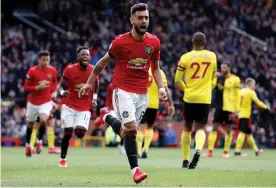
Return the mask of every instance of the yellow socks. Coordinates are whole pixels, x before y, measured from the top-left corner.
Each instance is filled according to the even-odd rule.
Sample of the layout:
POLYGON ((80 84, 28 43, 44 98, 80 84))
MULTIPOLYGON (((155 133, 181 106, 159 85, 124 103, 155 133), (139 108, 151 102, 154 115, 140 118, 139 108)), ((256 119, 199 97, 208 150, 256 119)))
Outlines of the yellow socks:
POLYGON ((235 150, 236 152, 240 152, 241 149, 244 143, 245 137, 245 133, 241 132, 240 132, 237 138, 235 150))
POLYGON ((33 127, 31 136, 30 145, 31 149, 33 149, 35 144, 38 130, 38 128, 34 128, 33 127))
POLYGON ((181 137, 182 152, 183 156, 183 160, 189 160, 190 147, 191 141, 191 132, 187 132, 183 131, 181 137))
POLYGON ((139 130, 138 129, 136 138, 137 144, 138 155, 139 154, 143 153, 142 152, 142 147, 144 135, 143 136, 143 131, 139 130))
POLYGON ((48 144, 48 148, 53 148, 54 147, 54 143, 55 137, 53 127, 47 127, 47 136, 48 144))
POLYGON ((195 135, 196 150, 200 150, 201 151, 203 149, 206 137, 205 131, 202 129, 201 129, 197 131, 195 135))
POLYGON ((153 129, 147 129, 145 136, 144 148, 147 152, 149 148, 153 138, 154 134, 154 133, 153 129))
POLYGON ((231 132, 226 134, 225 138, 224 149, 225 152, 229 152, 231 146, 232 140, 232 130, 231 132))
POLYGON ((217 131, 214 131, 210 132, 210 133, 208 137, 208 150, 211 151, 214 149, 216 140, 217 138, 217 131))
POLYGON ((256 152, 258 151, 258 148, 255 142, 255 139, 254 139, 252 134, 248 134, 247 137, 247 141, 251 148, 256 152))

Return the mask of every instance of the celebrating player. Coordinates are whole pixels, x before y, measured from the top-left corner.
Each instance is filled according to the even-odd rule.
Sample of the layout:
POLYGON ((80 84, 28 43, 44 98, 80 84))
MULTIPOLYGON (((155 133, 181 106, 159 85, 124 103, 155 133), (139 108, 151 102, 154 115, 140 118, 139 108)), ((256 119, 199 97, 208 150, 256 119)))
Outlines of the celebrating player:
MULTIPOLYGON (((39 127, 39 118, 38 116, 37 120, 34 125, 31 137, 30 145, 32 150, 32 154, 40 154, 43 148, 42 140, 45 130, 45 127, 39 127), (36 150, 34 147, 36 141, 36 150), (38 136, 37 134, 38 131, 38 136), (42 130, 43 128, 44 130, 42 130)), ((59 154, 60 152, 60 150, 59 149, 55 147, 54 143, 55 139, 54 130, 54 123, 53 114, 57 109, 57 103, 56 105, 53 101, 53 108, 49 117, 47 120, 46 124, 47 128, 47 133, 48 149, 48 153, 51 154, 59 154)))
POLYGON ((88 129, 91 114, 90 109, 97 105, 97 95, 99 87, 98 79, 94 84, 94 88, 86 91, 82 98, 78 98, 78 93, 85 83, 89 77, 94 67, 89 64, 90 60, 90 53, 88 47, 79 47, 77 50, 77 63, 68 66, 64 69, 63 75, 58 86, 58 91, 63 97, 63 104, 61 108, 61 117, 62 125, 64 128, 64 136, 62 140, 61 151, 61 157, 59 166, 62 168, 67 168, 67 162, 66 157, 70 139, 71 139, 74 129, 75 135, 79 138, 83 138, 83 137, 88 129), (68 85, 68 90, 63 89, 68 85))
POLYGON ((204 49, 206 41, 206 36, 200 32, 196 32, 192 38, 193 50, 183 55, 180 60, 178 66, 175 77, 175 83, 181 90, 185 92, 184 99, 184 115, 185 123, 184 130, 182 133, 181 140, 183 156, 183 162, 182 167, 192 169, 196 168, 200 156, 200 152, 204 145, 206 136, 204 131, 204 127, 207 123, 210 106, 211 102, 212 86, 212 80, 215 72, 217 68, 217 62, 215 53, 204 49), (191 133, 193 126, 196 132, 195 137, 196 149, 191 163, 189 163, 189 156, 191 140, 191 133), (185 84, 183 78, 184 76, 185 84))
POLYGON ((137 184, 147 178, 147 174, 142 172, 138 166, 137 147, 136 139, 137 131, 137 126, 142 118, 148 103, 147 91, 149 82, 148 77, 149 77, 148 72, 150 65, 152 68, 152 73, 157 85, 159 89, 159 95, 161 99, 166 100, 167 96, 165 89, 163 85, 162 78, 159 66, 160 50, 160 42, 157 37, 147 32, 147 30, 149 23, 149 13, 147 5, 142 2, 131 7, 131 14, 130 21, 132 25, 132 30, 115 38, 111 45, 108 53, 106 53, 104 57, 99 60, 85 86, 78 92, 81 98, 91 87, 98 76, 107 64, 113 59, 115 60, 115 69, 112 82, 114 88, 113 95, 113 104, 118 119, 109 114, 107 108, 102 108, 100 111, 100 117, 93 123, 96 127, 101 125, 104 122, 112 126, 115 133, 124 137, 125 143, 125 147, 129 162, 133 179, 137 184), (122 123, 123 125, 123 129, 121 129, 122 123))
POLYGON ((216 108, 213 123, 214 123, 212 131, 209 135, 208 142, 208 152, 203 155, 207 157, 212 157, 212 152, 214 148, 217 137, 217 130, 218 126, 224 123, 227 127, 225 139, 223 157, 228 158, 229 156, 229 150, 231 146, 232 140, 232 120, 234 115, 239 111, 240 103, 239 104, 240 99, 239 95, 240 85, 240 79, 236 76, 230 72, 230 66, 229 62, 223 62, 221 65, 221 74, 214 80, 216 83, 215 92, 216 104, 216 108))
POLYGON ((28 71, 24 85, 24 90, 30 93, 28 99, 26 117, 27 121, 26 140, 26 156, 30 157, 31 155, 30 139, 31 137, 33 126, 39 116, 39 127, 45 128, 45 127, 53 106, 52 102, 51 97, 52 92, 56 91, 57 83, 57 72, 55 68, 49 65, 50 59, 50 53, 47 51, 40 51, 38 57, 38 65, 32 66, 28 71))
MULTIPOLYGON (((144 114, 139 126, 138 127, 137 136, 138 156, 142 158, 147 158, 147 153, 154 135, 153 127, 154 121, 155 123, 157 111, 159 107, 158 90, 156 83, 153 78, 152 73, 150 68, 149 73, 149 81, 150 83, 148 91, 149 100, 147 108, 144 114), (147 128, 145 136, 143 131, 146 127, 147 128), (144 139, 144 148, 142 148, 143 141, 144 139)), ((168 108, 168 112, 170 116, 174 114, 175 111, 172 99, 170 94, 166 77, 165 73, 161 70, 161 73, 164 86, 168 95, 169 102, 170 104, 168 108)))
POLYGON ((255 152, 257 156, 261 154, 262 150, 258 149, 258 148, 253 137, 252 131, 251 128, 251 123, 250 116, 251 118, 252 101, 259 107, 267 110, 267 106, 262 102, 259 100, 254 90, 255 88, 256 83, 254 79, 252 78, 247 78, 245 82, 246 87, 240 90, 240 103, 239 120, 239 124, 240 132, 237 139, 235 151, 234 155, 238 156, 242 156, 241 149, 242 148, 244 141, 246 135, 247 137, 247 141, 248 143, 255 152))

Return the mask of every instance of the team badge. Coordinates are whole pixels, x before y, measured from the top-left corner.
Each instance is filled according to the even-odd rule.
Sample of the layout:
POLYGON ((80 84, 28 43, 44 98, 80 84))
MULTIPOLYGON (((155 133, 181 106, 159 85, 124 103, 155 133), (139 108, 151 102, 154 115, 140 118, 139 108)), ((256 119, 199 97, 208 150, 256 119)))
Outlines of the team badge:
POLYGON ((47 74, 47 76, 50 80, 52 78, 52 74, 47 74))
POLYGON ((148 56, 149 55, 152 53, 152 47, 150 46, 146 46, 145 48, 145 52, 148 56))
POLYGON ((122 114, 123 117, 125 118, 129 117, 129 113, 126 111, 125 110, 122 114))

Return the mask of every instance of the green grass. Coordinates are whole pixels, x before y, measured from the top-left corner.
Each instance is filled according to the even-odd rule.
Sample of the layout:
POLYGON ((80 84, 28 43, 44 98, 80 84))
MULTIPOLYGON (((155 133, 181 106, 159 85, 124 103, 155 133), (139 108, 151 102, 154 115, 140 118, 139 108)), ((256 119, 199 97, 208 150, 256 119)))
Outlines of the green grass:
POLYGON ((193 170, 181 169, 182 161, 180 149, 151 149, 149 155, 149 159, 140 160, 140 165, 143 170, 148 173, 148 179, 137 186, 132 180, 126 156, 121 156, 117 149, 101 148, 69 148, 68 165, 68 169, 61 169, 58 167, 59 161, 59 155, 48 155, 45 151, 39 155, 35 155, 31 158, 24 157, 24 148, 2 148, 2 166, 1 170, 2 174, 1 186, 15 186, 19 187, 28 186, 40 187, 44 186, 51 187, 98 187, 102 186, 109 187, 115 186, 120 187, 128 186, 163 187, 180 187, 189 186, 193 187, 204 186, 216 186, 220 187, 225 186, 233 186, 237 187, 241 186, 254 187, 276 186, 276 150, 266 150, 262 156, 256 157, 251 150, 245 151, 250 155, 247 157, 232 157, 227 159, 221 158, 221 151, 217 150, 213 158, 201 158, 197 169, 193 170))

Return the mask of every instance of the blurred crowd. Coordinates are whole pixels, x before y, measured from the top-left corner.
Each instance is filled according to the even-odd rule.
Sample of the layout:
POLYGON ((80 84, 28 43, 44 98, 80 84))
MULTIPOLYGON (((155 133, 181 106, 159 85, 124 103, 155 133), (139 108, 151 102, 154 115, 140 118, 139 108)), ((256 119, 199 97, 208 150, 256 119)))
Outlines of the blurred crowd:
MULTIPOLYGON (((158 36, 161 42, 161 67, 168 77, 168 83, 172 93, 176 109, 175 120, 181 121, 183 117, 182 112, 182 93, 174 87, 174 77, 177 63, 181 55, 191 49, 191 36, 196 31, 201 31, 206 34, 207 38, 206 48, 216 52, 219 64, 225 60, 231 61, 232 72, 240 77, 242 82, 248 77, 254 77, 258 84, 256 91, 260 99, 269 105, 273 114, 270 120, 271 126, 275 125, 276 99, 276 20, 276 11, 267 0, 244 1, 230 0, 226 1, 208 0, 183 1, 179 0, 153 0, 147 1, 150 11, 150 24, 149 31, 158 36), (259 38, 266 42, 265 47, 231 30, 230 26, 238 27, 259 38)), ((36 63, 37 52, 42 49, 50 50, 51 56, 51 65, 57 68, 59 77, 60 77, 65 66, 75 61, 77 46, 84 45, 90 47, 91 59, 91 64, 95 64, 107 51, 111 42, 117 34, 129 31, 131 27, 129 21, 130 7, 138 1, 132 0, 116 1, 104 0, 100 1, 48 0, 41 0, 38 4, 38 13, 43 17, 64 29, 67 34, 62 34, 49 28, 46 32, 39 31, 22 24, 11 25, 3 23, 1 34, 2 43, 1 70, 1 122, 2 136, 22 137, 24 131, 25 99, 26 95, 23 90, 23 83, 28 68, 36 63)), ((104 71, 100 79, 101 86, 98 103, 98 109, 104 105, 107 85, 111 81, 114 65, 110 64, 104 71)), ((163 104, 159 115, 166 115, 166 109, 163 104)), ((271 131, 270 137, 275 137, 274 131, 271 131)))

